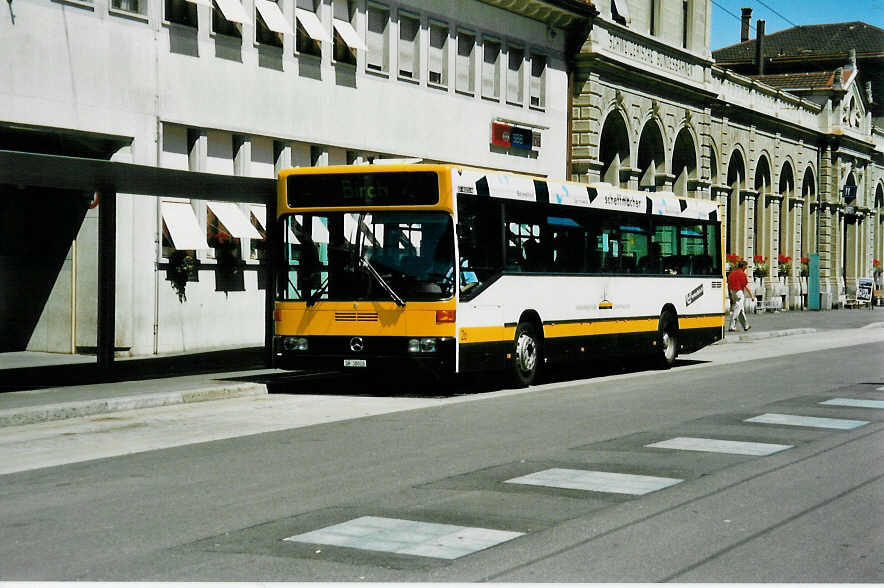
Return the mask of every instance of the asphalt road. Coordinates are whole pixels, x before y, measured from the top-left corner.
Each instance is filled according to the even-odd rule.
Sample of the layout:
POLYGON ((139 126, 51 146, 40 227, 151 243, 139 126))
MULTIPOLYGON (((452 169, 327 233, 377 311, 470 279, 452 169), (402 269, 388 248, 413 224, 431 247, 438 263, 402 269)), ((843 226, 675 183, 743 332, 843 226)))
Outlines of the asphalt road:
POLYGON ((833 397, 884 401, 884 337, 879 329, 828 332, 824 341, 806 336, 709 348, 665 373, 610 365, 525 391, 502 390, 492 381, 478 382, 458 396, 429 397, 354 380, 320 380, 310 389, 279 386, 269 398, 222 401, 6 429, 0 443, 9 474, 0 475, 0 580, 90 580, 550 582, 813 582, 884 581, 883 483, 884 409, 820 405, 833 397), (508 532, 508 540, 453 560, 308 541, 283 540, 362 517, 374 517, 508 532), (555 468, 661 477, 682 481, 645 495, 511 483, 507 480, 555 468), (758 456, 647 447, 674 438, 703 438, 790 446, 772 455, 758 456), (745 422, 750 418, 769 413, 867 421, 853 430, 745 422))

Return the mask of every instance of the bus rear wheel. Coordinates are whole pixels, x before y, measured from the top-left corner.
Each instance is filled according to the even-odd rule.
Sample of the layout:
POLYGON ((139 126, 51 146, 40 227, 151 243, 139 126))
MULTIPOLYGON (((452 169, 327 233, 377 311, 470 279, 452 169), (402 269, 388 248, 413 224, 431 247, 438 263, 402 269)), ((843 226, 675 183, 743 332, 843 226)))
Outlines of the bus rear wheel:
POLYGON ((658 349, 654 362, 659 369, 670 369, 674 364, 677 356, 678 348, 678 322, 676 316, 671 312, 665 312, 661 317, 658 326, 657 340, 658 344, 658 349))
POLYGON ((539 369, 542 363, 542 346, 535 327, 531 322, 520 322, 517 327, 514 342, 514 350, 512 358, 512 373, 514 384, 519 387, 528 387, 537 381, 539 369))

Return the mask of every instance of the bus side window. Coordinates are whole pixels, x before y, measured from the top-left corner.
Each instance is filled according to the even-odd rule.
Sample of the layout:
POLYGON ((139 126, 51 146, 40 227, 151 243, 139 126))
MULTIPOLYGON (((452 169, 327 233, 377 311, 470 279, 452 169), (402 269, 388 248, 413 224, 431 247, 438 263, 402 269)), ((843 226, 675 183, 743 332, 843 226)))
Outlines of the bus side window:
POLYGON ((500 226, 501 220, 500 203, 487 199, 483 201, 473 196, 460 196, 458 200, 458 224, 457 231, 461 278, 461 290, 473 289, 503 270, 503 261, 500 256, 504 246, 500 241, 501 231, 500 226))

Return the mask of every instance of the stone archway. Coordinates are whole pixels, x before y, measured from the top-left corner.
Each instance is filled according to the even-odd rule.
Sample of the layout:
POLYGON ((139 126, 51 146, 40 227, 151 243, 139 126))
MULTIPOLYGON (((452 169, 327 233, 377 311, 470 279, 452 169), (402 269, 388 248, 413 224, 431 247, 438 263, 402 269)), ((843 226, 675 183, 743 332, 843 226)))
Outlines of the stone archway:
MULTIPOLYGON (((768 199, 771 187, 771 170, 767 156, 763 154, 756 165, 754 185, 756 196, 754 207, 753 232, 753 258, 759 258, 759 263, 767 263, 769 269, 773 260, 771 259, 769 230, 770 224, 770 215, 768 199)), ((753 266, 758 264, 753 262, 753 266)))
POLYGON ((680 196, 690 196, 689 192, 697 179, 697 170, 698 166, 696 149, 694 140, 688 128, 684 126, 678 134, 674 144, 672 158, 672 174, 675 178, 673 184, 673 192, 680 196))
POLYGON ((734 150, 728 163, 727 185, 730 189, 730 195, 728 199, 726 229, 726 247, 728 253, 744 256, 748 254, 745 250, 746 245, 744 237, 745 217, 745 209, 741 205, 746 184, 746 167, 742 153, 738 150, 734 150))
POLYGON ((842 195, 842 201, 846 206, 842 208, 841 255, 841 270, 838 275, 843 279, 841 287, 845 289, 849 286, 848 282, 858 277, 857 271, 859 267, 859 236, 862 232, 860 219, 854 212, 854 207, 858 202, 859 198, 857 194, 858 189, 855 174, 851 171, 848 175, 844 184, 844 195, 852 188, 855 198, 849 201, 842 195))
MULTIPOLYGON (((876 259, 880 264, 884 264, 884 182, 879 182, 876 189, 874 199, 874 209, 875 207, 874 217, 876 221, 875 228, 875 235, 873 241, 873 264, 876 259)), ((877 279, 879 280, 879 287, 882 286, 880 274, 877 279)))
POLYGON ((805 171, 802 183, 803 212, 801 225, 800 244, 800 257, 804 258, 809 256, 811 252, 816 252, 818 246, 816 234, 816 220, 818 212, 818 197, 814 175, 812 170, 809 166, 805 171))
MULTIPOLYGON (((791 162, 787 161, 782 166, 779 179, 779 194, 782 199, 780 203, 779 236, 779 244, 778 251, 779 255, 794 258, 796 250, 801 250, 795 246, 796 223, 800 223, 800 209, 796 209, 795 192, 795 181, 793 169, 791 162)), ((793 262, 792 267, 797 266, 793 262)))
POLYGON ((624 183, 621 177, 621 168, 630 168, 630 142, 628 126, 620 110, 612 110, 605 119, 600 137, 599 152, 599 159, 601 163, 601 180, 622 188, 624 183))
POLYGON ((651 119, 646 122, 642 130, 639 142, 637 156, 637 166, 639 173, 639 189, 656 190, 659 179, 665 180, 665 152, 663 135, 659 125, 655 119, 651 119))

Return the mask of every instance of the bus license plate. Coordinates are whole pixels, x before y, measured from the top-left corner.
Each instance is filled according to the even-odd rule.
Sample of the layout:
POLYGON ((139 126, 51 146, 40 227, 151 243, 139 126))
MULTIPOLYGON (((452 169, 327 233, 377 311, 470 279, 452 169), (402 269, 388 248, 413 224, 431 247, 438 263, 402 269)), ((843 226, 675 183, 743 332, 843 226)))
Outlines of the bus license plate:
POLYGON ((363 359, 344 359, 344 367, 367 367, 367 362, 363 359))

